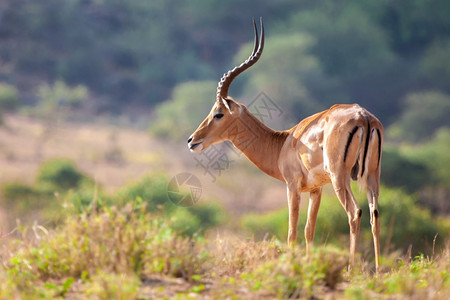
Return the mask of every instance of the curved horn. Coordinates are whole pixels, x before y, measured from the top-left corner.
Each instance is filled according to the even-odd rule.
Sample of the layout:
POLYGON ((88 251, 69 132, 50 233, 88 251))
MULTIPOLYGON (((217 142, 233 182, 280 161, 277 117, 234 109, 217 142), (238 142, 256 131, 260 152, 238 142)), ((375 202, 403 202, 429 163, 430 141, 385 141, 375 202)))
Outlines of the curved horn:
POLYGON ((237 76, 257 62, 261 55, 263 51, 264 45, 264 28, 262 18, 260 18, 261 36, 261 40, 259 41, 258 33, 256 23, 253 18, 253 23, 255 34, 255 39, 254 48, 252 53, 247 60, 242 63, 241 65, 237 66, 233 69, 224 74, 218 84, 217 91, 217 100, 224 99, 228 98, 228 90, 231 83, 237 76))

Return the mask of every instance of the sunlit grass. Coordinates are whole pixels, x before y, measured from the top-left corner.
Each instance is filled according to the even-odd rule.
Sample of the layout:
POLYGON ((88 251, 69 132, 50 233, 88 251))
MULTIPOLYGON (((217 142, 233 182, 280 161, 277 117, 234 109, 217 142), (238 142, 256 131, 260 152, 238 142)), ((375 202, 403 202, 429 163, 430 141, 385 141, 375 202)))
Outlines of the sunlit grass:
POLYGON ((106 299, 171 298, 180 299, 188 297, 235 298, 261 297, 284 298, 323 298, 330 295, 337 295, 351 299, 392 298, 444 299, 450 291, 450 247, 445 247, 443 251, 432 256, 400 257, 396 254, 388 255, 382 260, 381 273, 377 276, 361 257, 353 271, 347 271, 348 255, 346 250, 330 246, 317 246, 308 255, 303 246, 287 247, 286 243, 273 239, 258 241, 251 239, 244 240, 229 234, 216 239, 207 240, 200 237, 186 237, 171 228, 169 220, 148 212, 142 202, 136 201, 119 207, 115 206, 69 216, 65 222, 50 232, 39 226, 27 229, 32 235, 22 230, 23 237, 12 242, 10 247, 2 250, 2 266, 0 270, 0 299, 73 298, 106 299))

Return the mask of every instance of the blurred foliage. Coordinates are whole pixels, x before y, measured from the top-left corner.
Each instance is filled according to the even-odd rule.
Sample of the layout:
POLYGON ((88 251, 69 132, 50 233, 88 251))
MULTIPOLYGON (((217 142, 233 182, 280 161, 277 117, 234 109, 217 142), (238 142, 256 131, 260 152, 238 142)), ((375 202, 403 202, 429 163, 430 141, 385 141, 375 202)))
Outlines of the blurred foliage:
POLYGON ((418 0, 410 1, 324 1, 259 1, 257 6, 251 0, 237 1, 200 0, 181 3, 173 0, 135 1, 109 1, 77 0, 63 1, 3 0, 0 24, 0 78, 16 86, 25 94, 45 82, 60 80, 71 86, 83 85, 87 87, 97 99, 106 99, 108 111, 122 112, 130 107, 148 107, 170 98, 171 90, 184 82, 217 79, 236 62, 235 55, 252 38, 250 17, 264 16, 267 32, 267 51, 260 62, 269 68, 261 69, 241 89, 241 94, 248 95, 252 89, 264 90, 269 83, 275 100, 288 102, 287 112, 295 99, 299 99, 291 117, 303 116, 318 108, 325 108, 337 102, 358 102, 389 123, 396 119, 402 108, 401 99, 415 91, 434 89, 449 93, 448 41, 450 34, 449 3, 445 0, 433 0, 429 3, 418 0), (276 62, 281 63, 277 70, 276 62))
MULTIPOLYGON (((317 58, 309 53, 311 48, 315 44, 315 40, 311 35, 294 33, 292 34, 278 35, 272 38, 267 39, 263 59, 250 70, 246 75, 247 83, 244 87, 248 94, 256 94, 263 90, 275 102, 276 102, 289 117, 295 117, 296 121, 300 116, 290 116, 290 111, 297 111, 303 117, 316 112, 323 107, 314 98, 310 90, 313 83, 321 82, 323 89, 332 85, 331 79, 326 76, 322 73, 321 66, 317 58)), ((237 54, 233 62, 237 65, 247 58, 253 47, 253 43, 247 43, 237 54)))
MULTIPOLYGON (((172 219, 171 226, 179 232, 191 236, 195 234, 203 234, 209 229, 217 226, 221 224, 225 221, 226 217, 225 211, 219 204, 210 202, 201 203, 188 207, 180 207, 171 202, 168 196, 168 189, 169 181, 165 173, 156 173, 145 177, 136 183, 131 183, 120 190, 113 197, 113 203, 122 203, 128 201, 137 199, 146 204, 146 207, 149 212, 161 214, 172 219)), ((189 193, 189 191, 182 190, 181 193, 189 193)))
POLYGON ((14 222, 18 219, 25 224, 29 224, 35 222, 48 222, 52 223, 57 222, 61 215, 61 206, 66 196, 70 198, 72 197, 71 202, 77 201, 86 205, 91 203, 93 198, 93 192, 85 194, 87 190, 94 191, 94 185, 93 180, 80 172, 72 161, 64 159, 53 159, 43 163, 36 177, 36 181, 34 185, 29 185, 19 182, 10 182, 2 184, 1 191, 0 203, 8 212, 8 221, 14 222))
POLYGON ((170 100, 165 102, 157 107, 155 117, 151 122, 150 127, 150 132, 158 137, 169 138, 178 141, 183 140, 187 140, 188 136, 192 133, 201 121, 205 117, 215 101, 215 96, 216 82, 210 81, 203 81, 199 82, 190 82, 184 83, 176 87, 170 100))
POLYGON ((430 87, 444 91, 448 92, 449 94, 450 90, 448 83, 448 78, 450 78, 450 39, 443 40, 439 39, 431 44, 427 49, 425 54, 420 64, 421 71, 427 83, 430 87))
POLYGON ((32 110, 32 114, 45 119, 56 119, 61 116, 60 113, 67 113, 69 110, 80 106, 82 102, 88 98, 88 91, 85 86, 79 85, 73 88, 68 86, 65 82, 58 80, 52 85, 43 84, 38 87, 37 94, 39 99, 40 99, 36 107, 32 110))
MULTIPOLYGON (((443 127, 431 136, 431 140, 427 143, 417 146, 411 146, 405 145, 402 149, 403 154, 412 160, 426 164, 433 173, 430 177, 434 178, 438 184, 448 188, 450 188, 450 168, 449 170, 450 162, 450 127, 443 127)), ((426 176, 423 180, 427 180, 426 176)))
POLYGON ((383 155, 381 163, 381 182, 387 186, 404 188, 407 192, 415 192, 426 186, 434 184, 435 180, 431 169, 429 165, 419 161, 416 161, 404 156, 396 147, 387 147, 385 146, 383 150, 383 155))
POLYGON ((6 111, 11 111, 15 109, 19 104, 19 95, 18 91, 14 86, 4 83, 0 82, 0 125, 3 125, 3 112, 6 111))
MULTIPOLYGON (((443 246, 450 233, 450 224, 448 220, 433 217, 427 209, 419 208, 416 198, 397 189, 382 187, 380 191, 379 204, 381 231, 380 236, 382 250, 388 252, 399 249, 406 249, 411 245, 414 253, 425 252, 431 252, 435 235, 439 234, 436 243, 437 247, 443 246)), ((329 243, 343 245, 348 242, 349 228, 347 217, 344 210, 336 197, 327 195, 324 192, 316 225, 315 239, 317 243, 329 243)), ((242 218, 241 223, 243 228, 249 231, 259 238, 263 238, 266 234, 274 235, 283 240, 287 239, 288 225, 288 209, 284 209, 262 215, 251 214, 242 218)), ((365 195, 360 192, 354 193, 363 212, 359 245, 365 249, 372 249, 372 237, 369 219, 369 211, 365 195)), ((298 240, 304 244, 303 230, 306 223, 307 207, 300 210, 300 219, 298 227, 298 240)), ((354 192, 358 189, 354 187, 354 192)))
MULTIPOLYGON (((170 220, 171 226, 180 233, 191 236, 199 234, 204 235, 208 229, 222 225, 227 218, 225 210, 219 204, 211 202, 204 202, 188 207, 180 207, 169 201, 168 192, 169 181, 165 173, 155 173, 145 177, 139 181, 128 184, 113 195, 108 195, 88 177, 78 170, 72 161, 64 159, 53 159, 42 164, 34 185, 13 182, 3 184, 1 190, 0 205, 9 211, 8 220, 13 223, 18 218, 27 225, 36 221, 54 224, 64 214, 70 215, 90 212, 108 208, 114 205, 126 205, 130 200, 145 206, 147 212, 161 215, 170 220)), ((179 193, 190 193, 182 189, 179 193)))
POLYGON ((414 93, 407 96, 405 100, 405 109, 402 113, 398 121, 394 123, 388 132, 388 136, 394 139, 415 142, 428 139, 433 136, 434 132, 443 127, 450 128, 450 118, 448 117, 450 114, 450 95, 439 92, 431 91, 426 92, 414 93))
POLYGON ((12 110, 16 108, 17 108, 20 103, 19 92, 16 87, 13 86, 9 84, 0 82, 0 111, 5 110, 12 110))
POLYGON ((79 187, 83 178, 83 174, 78 170, 72 161, 64 159, 51 159, 41 165, 40 169, 37 176, 37 185, 44 186, 48 189, 58 191, 71 189, 75 189, 79 187))

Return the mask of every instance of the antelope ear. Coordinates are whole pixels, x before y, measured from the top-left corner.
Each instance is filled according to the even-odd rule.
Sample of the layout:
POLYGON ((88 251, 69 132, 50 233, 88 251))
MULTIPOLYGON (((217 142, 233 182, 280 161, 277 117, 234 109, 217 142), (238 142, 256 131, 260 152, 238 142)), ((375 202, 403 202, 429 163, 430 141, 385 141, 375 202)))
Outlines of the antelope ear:
POLYGON ((221 100, 224 105, 228 110, 231 113, 229 114, 233 114, 233 113, 230 106, 231 101, 227 99, 221 98, 221 100))

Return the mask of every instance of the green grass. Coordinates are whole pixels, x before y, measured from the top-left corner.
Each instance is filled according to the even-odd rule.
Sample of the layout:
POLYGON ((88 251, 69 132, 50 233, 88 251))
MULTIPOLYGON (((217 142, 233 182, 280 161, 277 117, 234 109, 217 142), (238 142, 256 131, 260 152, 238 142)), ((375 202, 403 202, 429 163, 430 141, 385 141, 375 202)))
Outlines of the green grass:
POLYGON ((347 272, 348 255, 346 251, 332 246, 318 247, 307 255, 301 246, 290 248, 275 239, 258 241, 252 240, 242 240, 233 236, 227 236, 214 241, 199 237, 188 237, 173 229, 168 218, 163 218, 147 211, 144 203, 136 201, 122 206, 103 208, 95 212, 71 215, 55 229, 50 231, 38 226, 22 231, 23 236, 10 242, 10 246, 3 249, 0 271, 0 299, 48 299, 57 298, 122 299, 171 298, 178 299, 204 297, 221 298, 225 297, 234 298, 270 297, 275 298, 322 298, 332 295, 353 299, 386 298, 409 298, 417 295, 429 299, 444 299, 450 292, 450 247, 431 257, 424 256, 397 258, 393 254, 382 260, 382 272, 378 277, 361 257, 353 271, 347 272))

